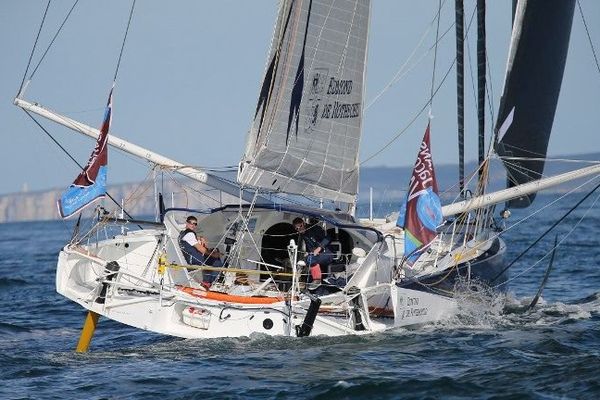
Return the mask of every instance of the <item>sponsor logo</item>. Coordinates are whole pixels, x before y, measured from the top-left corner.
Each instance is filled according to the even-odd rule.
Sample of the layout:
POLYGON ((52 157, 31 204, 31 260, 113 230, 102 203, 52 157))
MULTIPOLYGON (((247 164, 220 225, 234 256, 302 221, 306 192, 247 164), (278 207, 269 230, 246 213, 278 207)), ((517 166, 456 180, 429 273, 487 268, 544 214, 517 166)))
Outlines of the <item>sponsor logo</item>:
POLYGON ((322 98, 325 88, 329 72, 327 69, 321 68, 315 68, 312 73, 309 80, 309 94, 306 109, 305 131, 309 133, 315 129, 320 121, 320 114, 322 113, 323 103, 322 98))
POLYGON ((319 124, 321 120, 328 119, 345 119, 356 118, 360 116, 361 108, 361 102, 352 103, 343 101, 343 97, 352 94, 354 88, 352 79, 341 79, 333 76, 329 76, 329 70, 325 68, 315 68, 312 73, 309 79, 308 98, 305 107, 305 131, 309 133, 313 131, 319 124))
POLYGON ((424 316, 428 315, 428 307, 419 306, 420 298, 416 297, 411 297, 407 296, 404 302, 404 297, 400 297, 398 303, 398 307, 406 307, 398 313, 399 319, 403 320, 407 318, 424 316))

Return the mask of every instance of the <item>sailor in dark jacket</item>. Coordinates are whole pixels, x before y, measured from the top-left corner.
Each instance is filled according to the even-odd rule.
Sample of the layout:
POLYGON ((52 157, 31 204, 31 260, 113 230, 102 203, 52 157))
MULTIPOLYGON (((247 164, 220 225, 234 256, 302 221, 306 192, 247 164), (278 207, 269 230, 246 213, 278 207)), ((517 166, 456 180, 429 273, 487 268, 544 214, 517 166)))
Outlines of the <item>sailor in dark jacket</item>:
POLYGON ((323 229, 318 224, 314 224, 307 228, 303 219, 298 217, 293 220, 293 224, 296 231, 300 233, 306 248, 307 256, 306 261, 309 266, 311 277, 314 283, 320 283, 322 275, 322 271, 327 270, 327 268, 333 261, 333 253, 329 246, 331 241, 323 229))
MULTIPOLYGON (((208 265, 221 268, 223 264, 220 258, 220 253, 218 249, 212 249, 208 248, 206 240, 202 237, 198 237, 195 231, 198 223, 196 217, 192 216, 188 216, 186 220, 186 229, 181 232, 179 236, 179 245, 187 263, 191 265, 208 265)), ((209 271, 203 272, 203 280, 211 284, 216 278, 219 272, 209 271)))

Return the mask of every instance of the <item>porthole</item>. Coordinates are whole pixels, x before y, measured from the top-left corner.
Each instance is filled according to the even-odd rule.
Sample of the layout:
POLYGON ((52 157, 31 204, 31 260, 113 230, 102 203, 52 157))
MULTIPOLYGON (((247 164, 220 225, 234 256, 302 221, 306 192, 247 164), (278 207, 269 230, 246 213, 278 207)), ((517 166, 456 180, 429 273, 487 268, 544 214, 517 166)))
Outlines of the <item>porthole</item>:
POLYGON ((268 318, 263 321, 263 326, 266 330, 270 330, 273 326, 273 321, 270 319, 268 318))

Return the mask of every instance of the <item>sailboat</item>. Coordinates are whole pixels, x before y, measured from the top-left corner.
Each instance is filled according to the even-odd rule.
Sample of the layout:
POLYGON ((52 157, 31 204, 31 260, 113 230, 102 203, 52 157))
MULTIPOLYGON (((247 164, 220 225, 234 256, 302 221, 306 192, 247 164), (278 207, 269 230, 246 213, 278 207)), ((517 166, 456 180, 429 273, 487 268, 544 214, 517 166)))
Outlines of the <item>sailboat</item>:
MULTIPOLYGON (((56 291, 90 311, 79 349, 86 350, 99 315, 137 328, 184 338, 246 336, 256 333, 291 336, 367 334, 400 327, 427 324, 455 314, 458 304, 453 297, 458 281, 474 279, 505 289, 505 244, 493 224, 493 205, 506 201, 519 201, 544 188, 579 177, 600 174, 600 165, 555 177, 539 179, 543 164, 527 177, 511 169, 510 188, 496 193, 485 193, 484 178, 476 195, 442 206, 436 200, 436 188, 427 127, 413 174, 414 196, 408 199, 404 220, 415 224, 398 226, 397 215, 385 221, 358 220, 355 215, 359 176, 358 148, 361 140, 370 9, 369 0, 288 0, 281 3, 265 70, 235 182, 201 169, 190 167, 109 134, 103 135, 109 124, 105 118, 102 132, 25 99, 23 88, 14 103, 28 112, 44 117, 160 166, 239 198, 239 202, 208 209, 166 208, 160 199, 160 219, 156 222, 133 220, 96 207, 94 225, 86 232, 77 231, 60 253, 57 266, 56 291), (223 266, 188 263, 180 244, 180 236, 190 215, 198 221, 199 232, 212 247, 221 249, 223 266), (308 225, 320 227, 328 237, 333 260, 314 277, 305 259, 305 239, 293 227, 298 218, 308 225), (208 271, 219 275, 209 286, 203 281, 208 271), (408 230, 417 245, 406 251, 408 230), (426 162, 428 175, 418 168, 426 162)), ((522 147, 522 116, 529 114, 522 95, 513 90, 522 88, 521 51, 532 51, 527 29, 531 16, 540 12, 540 1, 519 1, 516 11, 500 127, 496 148, 501 155, 522 147)), ((544 118, 545 151, 566 55, 574 1, 559 2, 568 12, 563 16, 562 43, 551 56, 563 62, 555 68, 554 104, 549 104, 544 118)), ((73 215, 83 207, 75 205, 73 215)), ((544 153, 537 147, 530 152, 544 153)))

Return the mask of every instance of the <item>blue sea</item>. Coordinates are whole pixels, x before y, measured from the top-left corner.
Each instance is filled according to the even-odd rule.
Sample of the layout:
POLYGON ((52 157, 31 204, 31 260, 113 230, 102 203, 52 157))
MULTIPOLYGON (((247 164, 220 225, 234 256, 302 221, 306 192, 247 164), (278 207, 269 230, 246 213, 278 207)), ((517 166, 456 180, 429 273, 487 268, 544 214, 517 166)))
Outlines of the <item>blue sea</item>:
MULTIPOLYGON (((77 355, 74 351, 85 316, 85 310, 55 293, 54 274, 58 251, 70 237, 72 224, 59 221, 0 224, 0 399, 187 399, 236 398, 397 399, 480 398, 493 399, 600 399, 600 205, 597 195, 593 195, 511 269, 510 293, 506 296, 475 294, 460 299, 461 311, 457 317, 440 324, 367 336, 332 338, 320 337, 292 338, 256 336, 238 339, 184 340, 141 331, 101 318, 89 353, 77 355), (553 269, 540 301, 532 311, 524 312, 541 283, 550 258, 542 259, 551 249, 556 233, 560 242, 553 269)), ((532 210, 514 212, 504 236, 509 245, 508 260, 514 258, 572 206, 581 194, 548 206, 537 214, 512 228, 513 223, 530 214, 532 210)), ((552 202, 557 197, 546 195, 538 198, 533 208, 538 209, 552 202)), ((391 205, 378 205, 379 214, 390 210, 391 205)))

